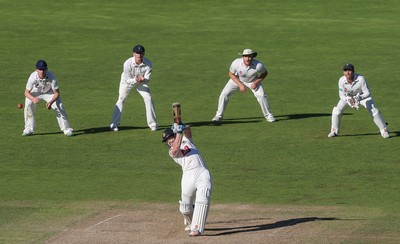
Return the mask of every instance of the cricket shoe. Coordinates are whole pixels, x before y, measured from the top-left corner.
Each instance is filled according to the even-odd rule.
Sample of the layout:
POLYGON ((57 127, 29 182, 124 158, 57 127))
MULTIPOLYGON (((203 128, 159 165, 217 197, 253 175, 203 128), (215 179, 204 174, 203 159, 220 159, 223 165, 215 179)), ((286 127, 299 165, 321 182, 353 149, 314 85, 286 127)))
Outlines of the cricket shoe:
POLYGON ((201 235, 202 234, 198 231, 200 230, 194 229, 192 230, 191 231, 189 234, 190 237, 193 237, 201 235))
POLYGON ((71 128, 67 129, 66 129, 63 131, 66 136, 70 137, 74 135, 73 133, 73 129, 71 128))
POLYGON ((33 131, 31 130, 24 130, 22 134, 22 136, 31 136, 33 133, 33 131))
POLYGON ((389 138, 390 138, 389 132, 387 127, 386 127, 382 129, 381 129, 380 133, 381 131, 381 136, 386 139, 389 138))
POLYGON ((110 125, 110 130, 113 131, 118 131, 119 130, 118 127, 113 124, 110 125))
POLYGON ((149 128, 152 130, 150 131, 157 131, 158 129, 158 127, 156 126, 154 127, 149 128))
POLYGON ((222 120, 223 118, 219 116, 214 116, 212 119, 212 124, 210 125, 219 126, 222 124, 222 120))
POLYGON ((272 114, 269 114, 266 118, 267 121, 270 122, 275 122, 276 120, 272 114))
POLYGON ((218 116, 214 116, 212 120, 212 122, 222 122, 222 117, 218 116))
POLYGON ((190 231, 191 230, 191 226, 189 225, 187 225, 184 230, 186 231, 190 231))
POLYGON ((338 136, 337 135, 337 133, 333 131, 329 133, 328 136, 329 138, 334 137, 338 136))

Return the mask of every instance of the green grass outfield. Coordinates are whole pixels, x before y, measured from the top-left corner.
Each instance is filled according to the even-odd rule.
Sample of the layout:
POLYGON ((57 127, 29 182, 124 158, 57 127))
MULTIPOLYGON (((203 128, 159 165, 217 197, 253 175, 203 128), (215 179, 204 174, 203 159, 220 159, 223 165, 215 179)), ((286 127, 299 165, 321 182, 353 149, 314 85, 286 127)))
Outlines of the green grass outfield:
MULTIPOLYGON (((147 57, 154 62, 151 87, 161 129, 169 127, 171 122, 171 102, 181 101, 184 121, 192 126, 195 141, 213 175, 213 202, 286 205, 341 206, 346 208, 373 209, 381 213, 365 231, 373 233, 395 233, 399 230, 400 196, 399 123, 400 57, 400 2, 395 0, 373 1, 322 1, 315 0, 293 1, 159 1, 155 0, 143 1, 30 1, 0 0, 1 75, 0 80, 0 139, 0 242, 40 242, 57 233, 53 231, 30 231, 16 227, 33 224, 50 226, 61 219, 72 219, 76 216, 87 214, 87 210, 79 205, 90 202, 155 202, 176 203, 180 195, 180 169, 168 156, 166 146, 161 143, 161 131, 153 132, 146 126, 143 101, 136 92, 132 92, 126 104, 121 131, 114 133, 107 130, 118 93, 119 79, 123 63, 131 54, 132 47, 138 43, 145 45, 147 57), (221 126, 207 126, 215 113, 219 94, 226 82, 229 65, 245 47, 259 52, 257 59, 265 63, 270 73, 264 83, 277 123, 268 123, 263 118, 258 104, 250 92, 233 95, 225 115, 225 123, 221 126), (23 111, 16 108, 17 103, 23 103, 25 85, 37 59, 45 59, 58 79, 62 98, 76 136, 69 138, 60 133, 53 112, 46 111, 41 102, 36 113, 37 129, 34 137, 20 137, 23 129, 23 111), (384 141, 365 109, 358 111, 348 110, 342 119, 341 137, 328 139, 331 109, 338 102, 337 81, 345 62, 354 63, 356 70, 367 78, 376 104, 389 124, 392 138, 384 141)), ((371 217, 366 210, 365 218, 371 217)))

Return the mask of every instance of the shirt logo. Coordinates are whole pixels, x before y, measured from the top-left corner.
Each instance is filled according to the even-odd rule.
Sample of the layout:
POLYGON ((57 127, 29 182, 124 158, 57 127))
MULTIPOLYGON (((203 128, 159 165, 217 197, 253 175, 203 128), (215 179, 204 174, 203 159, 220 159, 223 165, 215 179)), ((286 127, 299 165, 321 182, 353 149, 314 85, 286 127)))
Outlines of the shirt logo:
POLYGON ((184 146, 184 147, 181 151, 182 155, 184 156, 190 152, 191 150, 188 146, 184 146))

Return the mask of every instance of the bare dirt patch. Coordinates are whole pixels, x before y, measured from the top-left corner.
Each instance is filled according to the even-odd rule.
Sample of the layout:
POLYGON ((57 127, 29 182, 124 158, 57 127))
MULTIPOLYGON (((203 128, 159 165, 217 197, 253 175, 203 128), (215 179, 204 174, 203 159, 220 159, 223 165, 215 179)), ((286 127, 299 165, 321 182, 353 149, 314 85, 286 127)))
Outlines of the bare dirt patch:
POLYGON ((400 235, 379 235, 365 234, 363 230, 366 225, 370 224, 370 220, 346 213, 342 209, 335 207, 284 207, 249 205, 226 205, 220 204, 212 205, 210 211, 204 234, 198 237, 189 237, 188 232, 184 231, 183 219, 178 211, 178 205, 162 204, 141 204, 134 208, 126 209, 113 209, 102 212, 83 221, 77 225, 67 229, 50 239, 45 243, 223 243, 341 243, 345 242, 382 243, 396 243, 400 235))

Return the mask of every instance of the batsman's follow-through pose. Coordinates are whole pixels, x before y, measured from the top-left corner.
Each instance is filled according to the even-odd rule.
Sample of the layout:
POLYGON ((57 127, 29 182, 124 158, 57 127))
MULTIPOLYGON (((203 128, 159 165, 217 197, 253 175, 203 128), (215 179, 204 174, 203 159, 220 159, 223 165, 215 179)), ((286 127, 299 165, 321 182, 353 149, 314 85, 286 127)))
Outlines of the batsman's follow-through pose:
POLYGON ((234 60, 231 65, 228 73, 230 78, 219 96, 217 111, 211 122, 221 122, 226 108, 228 104, 229 100, 233 93, 239 89, 242 93, 249 89, 252 91, 258 102, 261 108, 263 115, 268 122, 275 122, 275 119, 270 110, 269 102, 262 83, 261 82, 267 77, 268 73, 264 64, 253 58, 257 57, 257 53, 250 49, 245 49, 243 53, 239 53, 242 57, 234 60))
POLYGON ((37 105, 42 98, 46 103, 45 105, 48 110, 53 109, 56 115, 57 121, 62 132, 67 136, 73 136, 73 130, 70 126, 65 109, 60 97, 58 82, 52 72, 48 71, 47 63, 43 59, 36 62, 36 69, 30 76, 27 82, 25 92, 25 107, 24 111, 25 125, 22 136, 29 136, 33 134, 36 127, 34 115, 37 105))
POLYGON ((336 137, 339 133, 339 129, 341 118, 345 108, 350 107, 358 110, 360 104, 366 108, 373 120, 376 125, 380 130, 381 136, 384 138, 390 138, 388 127, 381 113, 375 105, 370 92, 367 82, 363 76, 354 72, 354 66, 351 64, 345 64, 343 67, 343 76, 339 79, 338 83, 339 89, 339 95, 340 99, 337 105, 333 108, 332 113, 332 120, 331 131, 328 135, 328 137, 336 137))
POLYGON ((142 96, 145 104, 146 114, 147 123, 152 131, 156 131, 158 127, 157 123, 154 103, 151 95, 150 88, 148 84, 150 82, 150 78, 152 71, 152 62, 144 57, 145 53, 145 48, 141 45, 136 45, 133 49, 133 56, 125 61, 123 66, 123 70, 121 77, 119 88, 119 96, 117 101, 115 105, 112 117, 112 121, 110 125, 110 129, 114 131, 118 131, 118 127, 120 124, 125 101, 132 89, 136 89, 138 93, 142 96))
POLYGON ((169 147, 169 155, 175 162, 181 166, 183 171, 181 183, 181 199, 179 202, 180 206, 179 208, 184 218, 185 230, 190 231, 189 236, 197 236, 203 233, 210 205, 210 198, 212 187, 211 176, 198 150, 194 145, 192 141, 191 127, 175 123, 172 127, 165 130, 162 135, 162 141, 167 143, 169 147))

